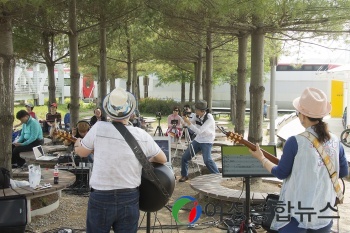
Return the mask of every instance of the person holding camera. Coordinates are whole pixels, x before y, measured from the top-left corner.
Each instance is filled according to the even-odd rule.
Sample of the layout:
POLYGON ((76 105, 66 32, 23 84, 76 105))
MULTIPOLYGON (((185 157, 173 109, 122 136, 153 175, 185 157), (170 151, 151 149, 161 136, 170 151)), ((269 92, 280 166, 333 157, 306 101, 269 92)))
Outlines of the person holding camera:
POLYGON ((195 109, 196 117, 192 118, 184 117, 184 121, 187 125, 187 127, 193 131, 197 135, 186 150, 182 157, 181 166, 181 177, 178 182, 183 182, 188 180, 188 163, 195 154, 202 150, 203 159, 206 166, 211 173, 220 173, 215 163, 211 157, 211 151, 215 137, 215 122, 213 116, 208 112, 207 103, 205 100, 200 100, 195 103, 195 109))
POLYGON ((168 122, 168 128, 165 134, 165 136, 170 136, 176 138, 174 137, 180 138, 182 134, 182 125, 185 123, 179 114, 180 110, 179 106, 175 106, 173 109, 173 113, 169 115, 167 120, 168 122))
MULTIPOLYGON (((192 112, 192 110, 190 106, 191 105, 185 104, 183 110, 183 115, 182 113, 183 118, 186 117, 191 118, 189 119, 193 119, 196 118, 196 114, 192 112)), ((189 135, 191 140, 195 140, 194 139, 196 135, 191 129, 187 128, 188 132, 189 135)), ((186 125, 185 127, 187 127, 186 125)))

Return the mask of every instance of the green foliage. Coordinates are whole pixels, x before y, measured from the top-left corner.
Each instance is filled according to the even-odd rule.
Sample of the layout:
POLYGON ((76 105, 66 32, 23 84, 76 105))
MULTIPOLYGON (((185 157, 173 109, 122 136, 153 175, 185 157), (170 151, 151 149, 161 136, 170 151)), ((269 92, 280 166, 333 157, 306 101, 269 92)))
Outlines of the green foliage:
POLYGON ((168 99, 162 100, 164 99, 148 98, 144 98, 140 100, 139 105, 139 110, 142 114, 146 113, 150 114, 154 114, 154 116, 155 116, 157 112, 161 112, 163 116, 167 116, 172 113, 172 110, 174 106, 179 105, 180 107, 180 103, 172 99, 168 99))

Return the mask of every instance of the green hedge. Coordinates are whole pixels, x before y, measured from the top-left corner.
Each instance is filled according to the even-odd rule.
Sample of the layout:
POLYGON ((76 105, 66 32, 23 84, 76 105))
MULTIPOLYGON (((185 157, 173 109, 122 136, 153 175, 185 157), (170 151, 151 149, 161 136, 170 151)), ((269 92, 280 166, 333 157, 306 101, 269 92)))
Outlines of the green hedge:
POLYGON ((157 112, 162 112, 160 113, 164 116, 166 116, 172 113, 173 107, 177 105, 181 108, 180 103, 172 99, 164 99, 148 98, 144 98, 139 101, 139 110, 141 114, 145 113, 152 114, 156 115, 157 112))

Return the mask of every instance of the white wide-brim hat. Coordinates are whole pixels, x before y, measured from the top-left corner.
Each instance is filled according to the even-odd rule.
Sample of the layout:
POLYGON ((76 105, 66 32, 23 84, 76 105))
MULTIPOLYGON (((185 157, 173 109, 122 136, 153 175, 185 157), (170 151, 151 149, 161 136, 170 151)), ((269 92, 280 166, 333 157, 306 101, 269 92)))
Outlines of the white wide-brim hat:
POLYGON ((316 88, 308 87, 303 92, 301 96, 295 99, 294 98, 293 105, 296 110, 306 116, 313 118, 322 118, 325 116, 329 114, 332 108, 329 102, 328 102, 326 94, 323 91, 316 88))
POLYGON ((124 89, 117 87, 119 88, 116 88, 112 91, 104 98, 103 102, 103 106, 102 106, 107 115, 113 120, 122 120, 128 117, 133 113, 136 108, 136 100, 133 94, 124 90, 124 89))

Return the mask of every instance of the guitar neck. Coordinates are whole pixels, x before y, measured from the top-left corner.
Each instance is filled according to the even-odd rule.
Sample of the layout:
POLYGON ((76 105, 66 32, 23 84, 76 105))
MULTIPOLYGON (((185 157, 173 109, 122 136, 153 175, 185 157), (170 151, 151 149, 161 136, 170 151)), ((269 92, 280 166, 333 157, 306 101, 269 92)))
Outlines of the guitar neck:
MULTIPOLYGON (((262 149, 261 150, 263 154, 268 160, 276 165, 278 165, 279 161, 279 159, 273 155, 266 151, 262 149)), ((254 151, 256 150, 256 145, 246 140, 241 140, 241 143, 248 147, 250 149, 254 151)))

